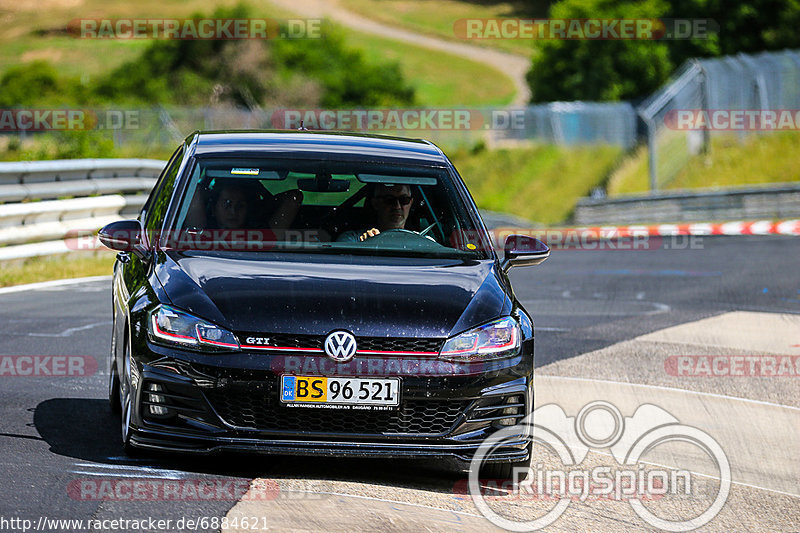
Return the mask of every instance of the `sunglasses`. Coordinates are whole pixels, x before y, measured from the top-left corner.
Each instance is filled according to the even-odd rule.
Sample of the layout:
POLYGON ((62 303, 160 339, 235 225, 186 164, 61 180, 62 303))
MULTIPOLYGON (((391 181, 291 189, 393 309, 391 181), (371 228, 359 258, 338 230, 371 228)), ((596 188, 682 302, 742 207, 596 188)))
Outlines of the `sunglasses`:
POLYGON ((387 206, 393 206, 397 203, 402 206, 405 206, 411 203, 413 199, 413 197, 409 195, 398 196, 388 195, 383 195, 376 197, 380 200, 387 206))

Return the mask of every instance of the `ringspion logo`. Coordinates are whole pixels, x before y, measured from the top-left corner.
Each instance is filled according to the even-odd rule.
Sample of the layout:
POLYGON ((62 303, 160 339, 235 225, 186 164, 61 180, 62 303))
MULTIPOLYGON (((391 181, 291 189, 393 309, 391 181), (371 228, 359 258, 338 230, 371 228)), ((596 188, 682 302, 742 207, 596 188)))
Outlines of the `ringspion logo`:
POLYGON ((666 410, 651 404, 641 404, 631 416, 624 416, 617 407, 607 401, 593 401, 583 406, 575 416, 568 416, 559 405, 549 404, 539 407, 518 425, 506 427, 494 433, 482 443, 472 459, 468 481, 469 494, 481 514, 495 525, 511 531, 523 532, 543 529, 560 518, 573 501, 610 500, 627 502, 639 518, 652 527, 669 531, 689 531, 705 525, 716 517, 726 502, 732 485, 730 463, 724 451, 715 439, 703 430, 683 424, 666 410), (517 514, 510 516, 489 504, 493 498, 485 489, 486 480, 478 479, 482 468, 495 452, 501 453, 526 438, 533 440, 533 449, 550 450, 556 459, 555 466, 536 464, 533 468, 515 467, 510 487, 512 499, 535 499, 556 501, 555 505, 524 521, 517 514), (710 461, 719 477, 718 487, 709 491, 697 488, 702 484, 700 476, 682 468, 661 468, 654 464, 646 465, 650 452, 670 443, 678 443, 694 448, 710 461), (655 505, 646 506, 643 502, 669 501, 671 497, 682 499, 691 498, 694 504, 688 516, 671 516, 669 507, 658 509, 655 505), (580 467, 590 450, 608 450, 613 461, 589 468, 580 467))

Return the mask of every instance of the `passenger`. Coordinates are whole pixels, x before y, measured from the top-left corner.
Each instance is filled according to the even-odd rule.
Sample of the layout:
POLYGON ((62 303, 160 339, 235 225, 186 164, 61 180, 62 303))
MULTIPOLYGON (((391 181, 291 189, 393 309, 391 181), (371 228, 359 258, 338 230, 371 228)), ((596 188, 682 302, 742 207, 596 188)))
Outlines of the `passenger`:
POLYGON ((245 229, 250 211, 250 200, 251 196, 246 185, 234 182, 217 184, 212 191, 211 216, 217 229, 245 229))
MULTIPOLYGON (((252 229, 260 232, 259 241, 284 241, 302 205, 303 193, 298 190, 285 191, 272 197, 259 183, 242 180, 226 180, 215 183, 210 195, 208 223, 210 228, 231 230, 244 229, 252 229)), ((250 238, 257 234, 250 232, 250 238)))
POLYGON ((348 231, 341 234, 336 240, 342 242, 360 242, 377 235, 384 231, 395 229, 404 229, 409 215, 413 199, 409 185, 396 185, 374 184, 366 201, 375 213, 375 223, 373 227, 360 231, 348 231))

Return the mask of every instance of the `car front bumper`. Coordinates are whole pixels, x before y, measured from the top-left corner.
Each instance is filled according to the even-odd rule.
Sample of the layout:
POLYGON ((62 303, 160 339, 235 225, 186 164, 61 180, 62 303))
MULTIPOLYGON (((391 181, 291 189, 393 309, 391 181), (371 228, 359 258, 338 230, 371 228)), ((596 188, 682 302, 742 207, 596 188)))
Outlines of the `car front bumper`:
MULTIPOLYGON (((133 412, 131 422, 131 445, 142 449, 198 454, 208 454, 228 451, 273 454, 398 458, 435 458, 465 469, 481 442, 499 429, 518 423, 533 409, 533 367, 532 344, 524 344, 519 354, 510 358, 467 368, 446 367, 451 371, 419 374, 418 367, 397 365, 398 372, 391 376, 401 378, 401 406, 393 411, 363 411, 287 407, 280 403, 278 382, 283 371, 276 364, 282 358, 266 354, 239 354, 217 357, 174 350, 147 342, 132 358, 133 412)), ((521 432, 518 439, 513 439, 492 453, 491 462, 515 462, 527 459, 529 437, 521 432)), ((319 376, 332 367, 316 367, 319 376)), ((387 377, 383 374, 353 377, 387 377)), ((307 364, 309 356, 300 356, 307 364)))

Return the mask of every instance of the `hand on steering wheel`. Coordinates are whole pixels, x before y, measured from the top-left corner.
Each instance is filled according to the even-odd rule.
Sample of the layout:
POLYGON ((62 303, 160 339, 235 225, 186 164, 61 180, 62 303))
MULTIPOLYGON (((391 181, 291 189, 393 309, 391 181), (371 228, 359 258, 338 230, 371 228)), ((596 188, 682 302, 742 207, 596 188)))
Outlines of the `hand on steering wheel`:
POLYGON ((406 233, 424 237, 428 239, 433 240, 430 236, 424 235, 434 226, 430 226, 422 232, 420 232, 403 228, 395 228, 386 230, 382 233, 377 228, 373 228, 365 232, 358 239, 362 242, 371 237, 375 237, 379 235, 393 232, 402 233, 406 233))
POLYGON ((376 228, 371 228, 359 236, 359 241, 363 242, 364 241, 369 238, 372 237, 379 235, 382 232, 376 228))

